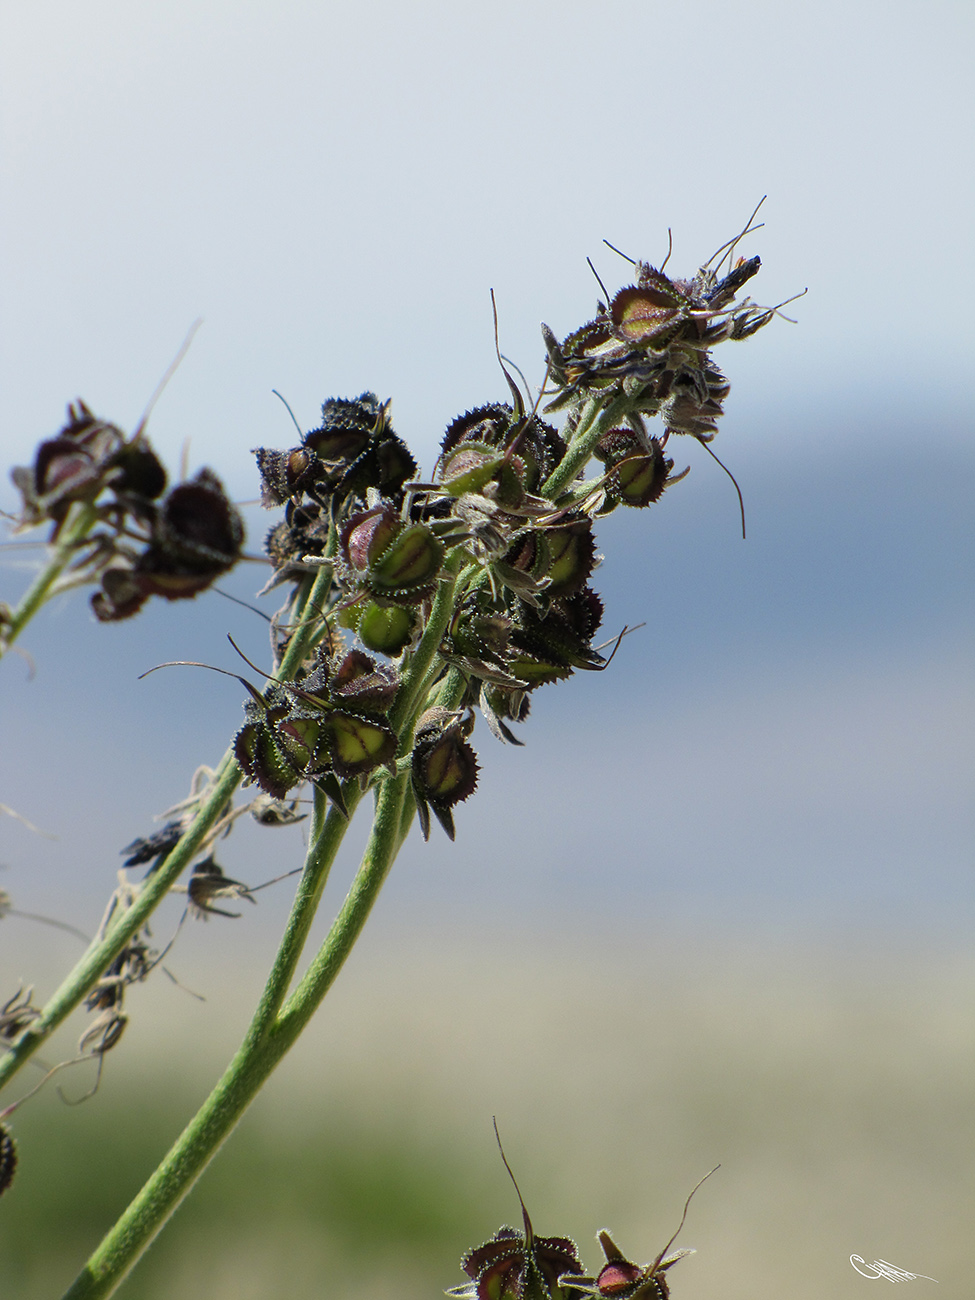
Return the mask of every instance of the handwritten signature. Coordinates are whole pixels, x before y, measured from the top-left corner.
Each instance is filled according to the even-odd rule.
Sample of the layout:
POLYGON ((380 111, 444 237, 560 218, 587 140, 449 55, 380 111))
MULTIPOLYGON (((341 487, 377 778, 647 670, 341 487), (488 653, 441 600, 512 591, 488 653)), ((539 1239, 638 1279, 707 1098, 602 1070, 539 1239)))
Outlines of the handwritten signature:
POLYGON ((856 1271, 866 1278, 874 1279, 884 1277, 893 1282, 923 1278, 937 1282, 937 1280, 928 1276, 905 1271, 897 1268, 886 1261, 880 1260, 874 1260, 872 1265, 865 1265, 865 1261, 858 1255, 854 1254, 850 1256, 850 1261, 856 1271), (865 1272, 861 1265, 874 1271, 865 1272))

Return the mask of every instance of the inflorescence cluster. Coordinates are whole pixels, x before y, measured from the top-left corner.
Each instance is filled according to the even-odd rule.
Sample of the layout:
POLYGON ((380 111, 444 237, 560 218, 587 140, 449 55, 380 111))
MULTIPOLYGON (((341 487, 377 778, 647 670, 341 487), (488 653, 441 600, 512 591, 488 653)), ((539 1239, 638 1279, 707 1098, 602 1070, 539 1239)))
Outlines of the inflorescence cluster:
MULTIPOLYGON (((252 897, 252 889, 225 876, 214 860, 214 843, 246 809, 266 826, 298 821, 297 790, 309 781, 346 817, 351 793, 408 773, 413 809, 427 838, 433 816, 453 839, 453 808, 475 791, 479 766, 469 741, 477 708, 498 740, 520 745, 514 731, 539 687, 609 663, 596 639, 604 608, 590 581, 597 561, 593 522, 620 506, 648 508, 680 477, 667 453, 672 435, 689 435, 705 446, 713 438, 730 385, 710 356, 716 343, 750 337, 776 314, 736 295, 760 268, 759 257, 735 260, 735 239, 687 281, 638 262, 634 282, 598 304, 595 318, 560 341, 543 325, 549 367, 539 401, 531 406, 498 357, 513 400, 474 407, 449 423, 428 480, 391 424, 390 405, 371 393, 324 402, 320 424, 287 450, 257 449, 263 506, 284 510, 264 542, 272 573, 266 588, 286 588, 285 602, 271 622, 272 673, 261 689, 240 678, 250 694, 233 755, 254 787, 244 808, 227 807, 201 844, 185 891, 195 915, 226 914, 213 900, 252 897), (543 416, 564 412, 561 431, 543 416)), ((61 432, 40 444, 32 465, 12 471, 23 502, 18 529, 51 523, 50 543, 64 554, 48 593, 84 583, 98 584, 91 603, 99 621, 128 619, 154 594, 170 600, 196 596, 241 559, 244 533, 240 516, 209 468, 173 487, 141 424, 131 438, 77 402, 61 432)), ((644 1266, 631 1265, 602 1233, 607 1264, 597 1278, 584 1277, 571 1242, 534 1240, 526 1213, 524 1237, 507 1228, 463 1261, 472 1283, 453 1292, 464 1300, 580 1299, 667 1300, 664 1272, 679 1256, 644 1266)), ((86 1005, 96 1016, 78 1050, 102 1057, 122 1035, 124 991, 160 963, 145 927, 96 983, 86 1005)), ((196 779, 193 792, 161 832, 128 846, 126 868, 145 863, 153 873, 188 829, 208 790, 196 779)), ((0 1038, 11 1045, 38 1013, 20 992, 4 1005, 0 1038)), ((13 638, 27 616, 0 605, 0 648, 13 638)), ((17 1158, 4 1132, 0 1137, 0 1191, 17 1158)), ((136 894, 123 880, 112 906, 125 911, 136 894)))

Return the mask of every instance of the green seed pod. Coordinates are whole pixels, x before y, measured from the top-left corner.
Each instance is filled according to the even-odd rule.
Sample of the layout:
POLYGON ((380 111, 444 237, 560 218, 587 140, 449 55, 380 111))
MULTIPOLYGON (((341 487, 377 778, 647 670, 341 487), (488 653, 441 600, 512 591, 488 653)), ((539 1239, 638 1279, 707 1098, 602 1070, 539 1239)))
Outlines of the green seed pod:
POLYGON ((647 453, 643 444, 632 429, 622 427, 609 430, 600 441, 596 454, 609 470, 607 492, 619 502, 630 507, 644 508, 656 502, 667 486, 684 478, 688 470, 672 477, 673 461, 664 455, 662 442, 658 439, 650 439, 651 454, 647 453))
POLYGON ((394 657, 398 656, 412 640, 418 625, 418 615, 416 610, 393 604, 379 604, 371 599, 348 607, 340 621, 345 625, 355 628, 365 648, 394 657), (346 617, 352 621, 345 622, 346 617))
POLYGON ((274 798, 281 799, 303 779, 303 774, 279 744, 267 726, 260 722, 248 722, 238 731, 234 741, 234 754, 243 772, 263 790, 274 798))
POLYGON ((418 523, 403 527, 379 557, 371 561, 367 577, 368 585, 375 596, 417 603, 433 593, 446 551, 444 543, 437 538, 428 526, 418 523))
POLYGON ((417 726, 412 755, 412 785, 424 838, 429 839, 428 803, 450 839, 454 840, 454 827, 451 809, 456 803, 467 799, 476 789, 478 768, 476 756, 466 739, 473 725, 473 715, 459 718, 456 713, 433 707, 421 716, 417 726))
POLYGON ((367 773, 382 765, 390 765, 396 757, 397 737, 390 727, 374 718, 366 718, 339 710, 331 710, 321 717, 320 746, 327 752, 331 766, 342 780, 367 773))
POLYGON ((558 528, 545 530, 543 536, 548 552, 547 575, 549 579, 546 595, 553 596, 568 595, 580 590, 586 585, 595 565, 595 543, 590 519, 584 517, 558 528))
POLYGON ((505 463, 504 455, 499 456, 497 450, 487 445, 464 441, 453 450, 445 453, 442 459, 441 480, 444 488, 450 495, 458 497, 467 493, 480 493, 497 475, 505 463))
POLYGON ((689 316, 690 303, 664 274, 648 268, 655 279, 644 284, 644 276, 640 276, 640 285, 624 288, 615 297, 609 307, 609 314, 615 328, 616 337, 640 349, 664 350, 682 329, 689 316))

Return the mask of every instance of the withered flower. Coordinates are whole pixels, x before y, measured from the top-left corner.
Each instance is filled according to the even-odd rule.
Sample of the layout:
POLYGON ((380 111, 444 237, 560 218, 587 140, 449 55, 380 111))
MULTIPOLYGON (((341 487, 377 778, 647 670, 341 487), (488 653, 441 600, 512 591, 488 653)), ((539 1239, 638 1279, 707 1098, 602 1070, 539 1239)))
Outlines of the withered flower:
POLYGON ((20 1035, 41 1013, 31 1002, 33 988, 20 986, 17 991, 0 1009, 0 1043, 12 1044, 20 1035))
POLYGON ((178 842, 185 829, 185 822, 181 820, 169 820, 159 831, 150 836, 134 840, 119 852, 129 855, 123 863, 124 869, 149 863, 147 875, 151 875, 159 867, 178 842))
POLYGON ((212 856, 194 865, 186 889, 190 905, 195 915, 204 920, 211 914, 237 919, 243 914, 215 907, 214 900, 228 900, 245 899, 253 904, 257 902, 247 885, 226 876, 212 856))

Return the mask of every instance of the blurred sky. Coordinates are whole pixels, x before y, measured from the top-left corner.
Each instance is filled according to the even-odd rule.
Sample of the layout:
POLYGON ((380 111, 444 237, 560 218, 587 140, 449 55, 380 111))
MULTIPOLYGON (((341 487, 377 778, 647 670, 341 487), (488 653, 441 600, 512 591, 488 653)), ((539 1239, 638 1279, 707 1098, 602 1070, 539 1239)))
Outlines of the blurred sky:
MULTIPOLYGON (((658 264, 673 230, 672 272, 688 275, 741 226, 764 193, 763 228, 742 246, 764 260, 752 292, 765 304, 810 292, 747 344, 723 344, 716 357, 733 383, 717 448, 745 491, 750 536, 741 542, 733 487, 689 439, 674 452, 693 472, 651 512, 622 511, 601 531, 607 634, 644 620, 608 670, 539 693, 522 750, 505 750, 478 724, 482 790, 458 815, 458 845, 411 843, 380 911, 433 923, 515 914, 527 926, 573 914, 597 925, 663 923, 694 936, 706 925, 854 936, 864 929, 963 942, 971 927, 972 402, 970 397, 972 10, 967 2, 901 2, 493 3, 47 3, 6 8, 0 42, 2 114, 2 447, 8 462, 23 464, 79 394, 99 413, 131 429, 195 317, 205 322, 152 416, 149 433, 173 465, 189 438, 191 469, 210 462, 241 499, 257 495, 251 448, 292 444, 293 428, 271 387, 285 394, 306 429, 324 397, 372 389, 394 401, 394 423, 429 468, 443 428, 459 410, 507 395, 493 352, 489 287, 497 294, 502 346, 536 385, 544 373, 539 320, 563 334, 591 317, 597 292, 586 255, 613 289, 629 270, 601 241, 658 264)), ((125 844, 184 793, 196 762, 217 761, 240 718, 240 690, 228 679, 182 669, 134 680, 157 661, 183 657, 234 667, 226 631, 266 659, 261 621, 212 595, 184 608, 151 608, 133 624, 96 628, 80 596, 47 611, 23 640, 38 664, 34 681, 14 655, 1 666, 5 716, 3 801, 62 838, 40 842, 9 820, 0 827, 4 886, 24 908, 62 907, 93 927, 125 844)), ((285 842, 241 838, 224 855, 229 872, 253 880, 289 857, 285 842)), ((8 552, 7 592, 24 583, 27 553, 8 552)), ((226 585, 247 595, 264 581, 256 564, 226 585)), ((252 511, 251 550, 268 523, 252 511)))

